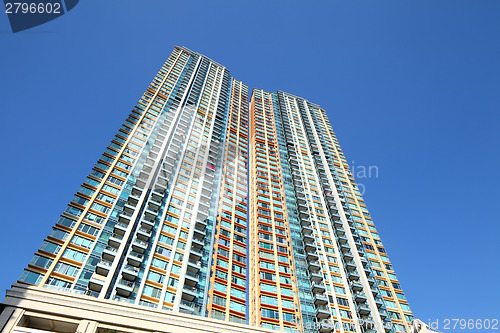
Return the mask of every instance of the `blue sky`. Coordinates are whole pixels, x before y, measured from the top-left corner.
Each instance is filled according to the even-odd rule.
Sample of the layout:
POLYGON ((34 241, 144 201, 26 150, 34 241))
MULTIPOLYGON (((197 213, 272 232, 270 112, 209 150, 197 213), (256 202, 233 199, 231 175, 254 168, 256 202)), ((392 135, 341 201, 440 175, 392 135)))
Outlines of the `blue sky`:
POLYGON ((366 188, 365 199, 415 315, 425 321, 438 319, 441 330, 446 318, 487 319, 500 318, 498 276, 500 272, 498 169, 500 90, 500 4, 497 0, 469 1, 415 1, 357 0, 305 2, 259 1, 88 1, 82 2, 69 13, 51 22, 28 31, 12 34, 5 14, 0 14, 0 94, 2 102, 2 149, 0 205, 0 268, 0 294, 16 280, 154 75, 175 45, 184 45, 227 66, 233 75, 250 86, 272 91, 281 90, 309 99, 325 108, 349 163, 359 166, 378 166, 378 177, 357 179, 366 188))

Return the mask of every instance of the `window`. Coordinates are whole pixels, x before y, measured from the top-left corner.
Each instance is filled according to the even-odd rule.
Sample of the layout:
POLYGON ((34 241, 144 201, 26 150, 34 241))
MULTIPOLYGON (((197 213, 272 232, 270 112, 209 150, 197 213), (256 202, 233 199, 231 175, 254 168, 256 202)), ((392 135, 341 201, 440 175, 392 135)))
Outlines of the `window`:
POLYGON ((54 269, 55 272, 67 275, 73 277, 75 277, 77 274, 79 270, 79 268, 75 266, 60 262, 59 261, 54 269))
POLYGON ((260 286, 261 290, 264 291, 268 292, 277 293, 277 287, 276 285, 272 285, 264 283, 261 283, 260 286))
POLYGON ((83 262, 86 256, 86 254, 85 253, 72 249, 68 248, 64 251, 63 256, 63 257, 80 262, 83 262))
POLYGON ((230 309, 240 312, 246 313, 246 306, 244 304, 231 300, 230 303, 230 309))
POLYGON ((214 304, 225 307, 226 305, 226 299, 227 298, 216 295, 213 295, 213 304, 214 304))
POLYGON ((264 317, 274 319, 279 319, 279 312, 274 310, 263 308, 261 310, 261 316, 264 317))
POLYGON ((164 297, 165 302, 172 303, 174 303, 175 295, 176 294, 168 291, 167 291, 165 295, 165 299, 164 297))
POLYGON ((231 293, 230 291, 231 296, 233 296, 244 299, 246 298, 246 292, 242 290, 234 288, 231 288, 231 293))
POLYGON ((152 271, 151 270, 148 274, 147 279, 154 282, 161 283, 161 285, 164 281, 165 276, 162 274, 152 271))
POLYGON ((289 296, 293 296, 293 294, 292 289, 287 288, 283 287, 281 287, 280 290, 281 290, 281 294, 284 295, 289 296))
POLYGON ((161 293, 161 289, 147 285, 145 285, 143 292, 144 295, 156 298, 160 298, 161 293))
POLYGON ((78 228, 78 230, 88 234, 92 236, 96 236, 99 232, 99 229, 96 228, 91 226, 84 223, 82 223, 78 228))
POLYGON ((157 258, 153 258, 151 265, 158 268, 165 270, 166 268, 167 262, 163 260, 157 258))
POLYGON ((61 248, 61 246, 54 243, 48 241, 44 241, 42 244, 42 247, 41 245, 40 250, 48 252, 55 254, 57 254, 61 248))
POLYGON ((277 306, 278 304, 278 300, 277 298, 265 295, 261 295, 260 298, 262 304, 277 306))
POLYGON ((284 308, 293 309, 295 308, 294 302, 289 300, 282 300, 281 303, 284 308))
POLYGON ((76 245, 81 246, 85 248, 90 248, 93 242, 90 240, 86 238, 76 235, 71 239, 71 243, 76 245))
POLYGON ((265 261, 260 261, 259 266, 260 264, 260 268, 268 269, 271 270, 275 270, 275 265, 274 263, 270 263, 265 261))
POLYGON ((274 281, 276 281, 276 278, 275 274, 270 273, 266 272, 260 272, 260 278, 263 279, 274 281))
POLYGON ((71 283, 58 279, 51 277, 47 280, 47 284, 50 285, 63 288, 69 288, 71 285, 71 283))
POLYGON ((25 269, 22 275, 19 280, 30 284, 38 285, 40 282, 43 276, 41 274, 33 272, 26 270, 25 269))
POLYGON ((173 277, 169 278, 168 285, 168 286, 176 288, 178 284, 178 279, 172 278, 173 277))
POLYGON ((337 297, 337 301, 339 305, 348 306, 349 306, 349 303, 347 299, 343 298, 337 297))
POLYGON ((53 260, 39 255, 34 255, 34 257, 33 258, 29 264, 32 265, 43 268, 47 268, 52 264, 53 260))
POLYGON ((55 228, 53 228, 49 235, 50 236, 57 239, 64 240, 67 238, 69 233, 66 232, 62 230, 55 228))
POLYGON ((218 282, 215 282, 214 285, 214 289, 221 292, 226 293, 227 293, 227 286, 218 282))

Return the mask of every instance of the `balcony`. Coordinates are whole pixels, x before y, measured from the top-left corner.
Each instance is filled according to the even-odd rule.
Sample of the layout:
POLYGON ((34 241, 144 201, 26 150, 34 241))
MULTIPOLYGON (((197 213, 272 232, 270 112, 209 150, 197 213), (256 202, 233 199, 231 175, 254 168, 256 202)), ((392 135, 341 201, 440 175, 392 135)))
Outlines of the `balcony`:
POLYGON ((134 252, 135 251, 130 251, 127 257, 128 264, 133 265, 131 266, 139 267, 142 262, 144 258, 144 257, 142 254, 134 252))
POLYGON ((138 202, 140 199, 140 193, 134 192, 134 191, 129 195, 128 200, 128 201, 132 206, 136 206, 138 202))
POLYGON ((186 271, 185 278, 185 285, 192 287, 196 286, 199 281, 199 278, 197 274, 189 271, 186 271))
POLYGON ((319 327, 319 332, 322 333, 328 333, 335 332, 335 329, 334 331, 331 323, 324 323, 320 321, 316 323, 317 326, 315 327, 319 327))
POLYGON ((131 195, 133 195, 135 197, 140 197, 142 193, 142 188, 136 187, 138 186, 133 186, 132 189, 131 195))
POLYGON ((204 220, 196 219, 196 223, 195 226, 202 230, 206 230, 205 229, 207 225, 207 224, 206 220, 204 220))
POLYGON ((113 261, 115 257, 117 252, 117 248, 110 246, 106 246, 108 247, 104 248, 102 256, 103 259, 109 261, 113 261))
POLYGON ((306 251, 312 251, 316 250, 316 244, 313 242, 311 242, 307 241, 309 242, 304 242, 304 247, 306 251))
POLYGON ((324 294, 326 290, 323 284, 324 283, 319 283, 311 282, 311 288, 313 293, 317 293, 324 294))
POLYGON ((196 273, 201 269, 201 261, 194 260, 190 258, 189 260, 188 258, 187 269, 187 270, 191 272, 196 273))
POLYGON ((197 217, 197 221, 199 220, 203 220, 207 219, 208 215, 208 207, 205 208, 205 207, 200 204, 197 217))
POLYGON ((144 213, 147 218, 151 220, 155 220, 159 213, 159 211, 155 209, 154 210, 151 206, 147 206, 144 213))
POLYGON ((315 305, 323 305, 328 304, 328 300, 326 295, 324 294, 314 294, 313 299, 315 305))
POLYGON ((351 281, 350 286, 351 284, 351 289, 354 291, 360 291, 364 288, 363 287, 358 281, 351 281))
POLYGON ((323 274, 319 273, 311 272, 309 274, 309 278, 312 282, 321 283, 319 282, 323 281, 323 274))
POLYGON ((112 262, 107 260, 102 259, 96 266, 96 273, 103 276, 107 276, 108 273, 112 265, 112 262))
POLYGON ((196 248, 191 247, 190 252, 190 257, 195 260, 200 260, 202 256, 202 253, 195 249, 196 248))
POLYGON ((340 221, 340 217, 339 219, 334 219, 333 222, 334 226, 336 229, 341 228, 342 228, 343 231, 343 224, 341 220, 340 221))
POLYGON ((370 313, 370 310, 367 304, 365 303, 359 303, 358 306, 358 311, 360 315, 366 315, 370 313))
POLYGON ((112 246, 113 247, 118 248, 120 245, 123 238, 124 237, 120 235, 113 233, 108 240, 108 245, 112 246))
POLYGON ((350 271, 352 271, 356 269, 356 264, 352 261, 347 261, 347 259, 344 263, 346 269, 350 271))
POLYGON ((297 198, 297 203, 300 204, 305 204, 307 202, 305 196, 301 196, 297 195, 296 200, 297 198))
POLYGON ((148 241, 150 238, 152 234, 152 231, 149 229, 143 227, 139 227, 137 231, 137 238, 138 238, 143 241, 148 241))
POLYGON ((341 251, 341 252, 346 253, 350 251, 350 246, 348 245, 349 244, 343 243, 342 244, 341 243, 339 247, 341 251))
POLYGON ((204 238, 206 234, 207 233, 203 230, 201 230, 195 227, 194 230, 194 235, 195 235, 200 238, 204 238))
POLYGON ((119 216, 118 221, 125 224, 129 224, 131 220, 132 216, 132 214, 124 212, 122 212, 119 216))
POLYGON ((367 301, 367 297, 363 294, 365 293, 360 292, 356 292, 355 294, 354 292, 354 300, 358 303, 363 303, 367 301))
MULTIPOLYGON (((303 241, 306 242, 314 242, 315 240, 315 238, 313 234, 307 234, 303 233, 302 236, 303 241)), ((304 231, 304 228, 303 229, 304 231)))
POLYGON ((299 213, 298 214, 301 219, 308 219, 309 217, 309 215, 307 211, 299 211, 299 213))
POLYGON ((344 260, 351 260, 351 262, 354 258, 353 255, 349 252, 344 252, 343 255, 344 260))
POLYGON ((368 316, 364 316, 360 318, 361 326, 366 330, 371 330, 375 329, 375 322, 374 322, 372 317, 368 316))
POLYGON ((350 271, 349 273, 348 271, 348 276, 349 280, 354 281, 354 280, 358 281, 360 278, 359 274, 355 271, 350 271))
POLYGON ((182 290, 182 299, 189 301, 193 301, 197 295, 196 292, 196 288, 189 288, 185 286, 182 290))
POLYGON ((334 201, 335 198, 334 197, 330 191, 324 191, 324 194, 326 198, 326 200, 330 201, 334 201))
POLYGON ((368 276, 367 275, 367 279, 370 285, 372 285, 376 282, 375 281, 372 275, 368 276))
POLYGON ((150 209, 157 210, 159 209, 161 205, 161 200, 160 202, 158 201, 152 200, 152 197, 148 203, 148 205, 152 208, 150 209))
POLYGON ((124 205, 124 212, 129 214, 133 214, 135 210, 135 206, 132 206, 132 205, 128 203, 124 205))
MULTIPOLYGON (((161 183, 157 182, 155 184, 155 190, 162 191, 160 192, 165 192, 167 189, 166 184, 161 183)), ((170 170, 172 169, 172 165, 168 163, 164 163, 164 165, 170 168, 170 170)))
POLYGON ((317 261, 319 260, 318 253, 317 255, 316 251, 308 251, 306 255, 306 259, 309 261, 317 261))
POLYGON ((321 319, 325 319, 330 317, 331 315, 331 311, 329 307, 324 305, 322 305, 316 307, 316 317, 321 319))
POLYGON ((125 233, 128 227, 128 224, 119 222, 117 222, 114 227, 114 233, 118 235, 123 236, 125 233))
POLYGON ((303 226, 302 229, 302 233, 308 235, 312 235, 313 233, 313 231, 312 227, 308 226, 303 226))
POLYGON ((164 196, 164 192, 158 189, 154 189, 151 193, 151 197, 152 199, 157 201, 160 202, 162 201, 164 196))
POLYGON ((311 226, 311 222, 310 220, 305 218, 301 218, 300 221, 301 226, 304 227, 311 226))
POLYGON ((378 308, 382 307, 383 303, 382 298, 380 296, 376 296, 378 297, 375 297, 375 302, 378 308))
POLYGON ((331 212, 330 210, 330 215, 329 213, 331 219, 334 221, 339 221, 340 219, 340 214, 339 216, 338 212, 331 212))
POLYGON ((146 217, 143 217, 141 221, 141 226, 142 228, 150 230, 154 227, 155 223, 154 219, 150 219, 146 217))
POLYGON ((122 272, 122 276, 124 280, 131 281, 135 281, 139 273, 139 269, 133 266, 129 265, 124 265, 122 272))
POLYGON ((148 243, 144 241, 137 238, 135 238, 132 243, 132 250, 138 253, 144 253, 148 246, 148 243))
POLYGON ((342 235, 337 235, 337 239, 339 243, 343 244, 347 244, 348 240, 346 236, 342 235))
POLYGON ((192 314, 195 310, 195 304, 192 302, 184 301, 186 300, 181 300, 180 304, 179 305, 179 312, 183 313, 192 314))
POLYGON ((105 277, 98 275, 95 272, 89 280, 88 286, 89 290, 95 291, 96 292, 100 292, 104 284, 105 277))
POLYGON ((192 240, 192 246, 196 248, 198 250, 202 249, 204 245, 204 244, 203 240, 199 239, 195 237, 193 237, 192 240))
POLYGON ((311 261, 310 263, 309 261, 308 267, 309 271, 317 271, 321 270, 321 266, 319 262, 320 261, 311 261))
POLYGON ((128 297, 133 292, 134 284, 133 282, 121 279, 117 282, 116 287, 116 294, 123 297, 128 297))

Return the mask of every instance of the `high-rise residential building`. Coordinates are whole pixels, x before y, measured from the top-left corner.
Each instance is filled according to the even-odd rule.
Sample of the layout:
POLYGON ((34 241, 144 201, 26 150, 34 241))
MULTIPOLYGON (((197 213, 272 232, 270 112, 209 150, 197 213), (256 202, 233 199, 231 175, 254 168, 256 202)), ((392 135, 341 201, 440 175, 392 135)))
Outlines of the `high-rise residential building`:
MULTIPOLYGON (((36 307, 45 296, 61 303, 51 312, 71 313, 71 299, 96 313, 111 305, 128 313, 154 314, 155 318, 172 318, 172 314, 185 313, 236 323, 229 330, 240 330, 244 325, 293 332, 404 332, 413 318, 401 287, 325 112, 321 107, 302 98, 280 91, 276 93, 254 89, 249 101, 248 86, 231 76, 226 68, 204 56, 182 47, 175 48, 83 183, 4 302, 3 326, 18 331, 49 326, 33 309, 24 308, 24 321, 13 300, 25 291, 28 306, 36 307)), ((78 326, 81 332, 107 332, 99 329, 107 319, 87 312, 78 326)), ((51 324, 52 330, 62 326, 68 333, 75 324, 51 324)), ((161 331, 162 327, 150 328, 144 323, 144 332, 161 331)), ((120 332, 141 332, 135 325, 134 331, 121 327, 120 332)))

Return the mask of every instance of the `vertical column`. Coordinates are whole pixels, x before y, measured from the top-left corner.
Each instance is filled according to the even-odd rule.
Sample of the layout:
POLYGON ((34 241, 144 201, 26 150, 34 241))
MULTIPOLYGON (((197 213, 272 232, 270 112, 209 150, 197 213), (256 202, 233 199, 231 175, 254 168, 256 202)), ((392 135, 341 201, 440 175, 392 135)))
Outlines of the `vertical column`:
POLYGON ((250 270, 250 323, 259 325, 263 327, 290 331, 301 330, 300 310, 298 305, 297 288, 292 251, 290 229, 288 222, 283 176, 282 171, 277 138, 275 116, 275 102, 272 94, 257 89, 253 92, 250 104, 250 174, 249 195, 251 199, 249 210, 249 224, 250 270))
POLYGON ((207 306, 209 317, 236 322, 245 323, 247 318, 247 274, 248 270, 247 247, 247 198, 248 134, 248 87, 241 82, 233 79, 231 89, 229 113, 225 148, 223 158, 221 189, 214 237, 210 284, 208 292, 209 302, 207 306))

